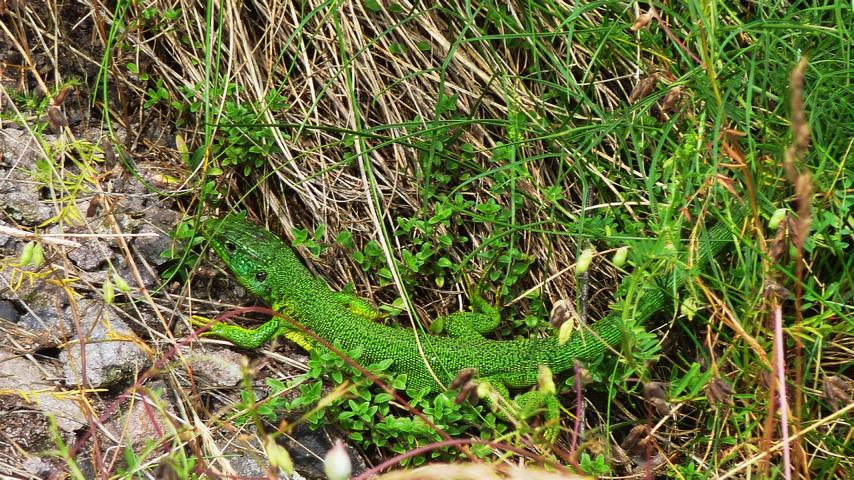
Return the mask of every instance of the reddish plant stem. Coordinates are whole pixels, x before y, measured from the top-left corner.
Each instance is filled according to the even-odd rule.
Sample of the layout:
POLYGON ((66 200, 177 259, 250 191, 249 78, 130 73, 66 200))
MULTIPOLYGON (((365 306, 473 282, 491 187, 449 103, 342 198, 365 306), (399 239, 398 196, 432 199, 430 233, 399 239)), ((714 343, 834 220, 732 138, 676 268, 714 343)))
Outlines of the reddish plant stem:
POLYGON ((791 480, 791 455, 789 441, 789 425, 788 409, 785 378, 785 360, 782 308, 777 301, 774 301, 773 309, 774 327, 774 361, 777 379, 776 379, 778 394, 778 404, 781 416, 780 422, 781 426, 781 439, 783 446, 784 479, 791 480))
POLYGON ((580 434, 583 412, 583 398, 581 380, 582 369, 579 361, 574 361, 575 379, 574 384, 576 395, 576 399, 575 420, 573 428, 569 451, 570 455, 573 459, 576 459, 578 440, 580 434))

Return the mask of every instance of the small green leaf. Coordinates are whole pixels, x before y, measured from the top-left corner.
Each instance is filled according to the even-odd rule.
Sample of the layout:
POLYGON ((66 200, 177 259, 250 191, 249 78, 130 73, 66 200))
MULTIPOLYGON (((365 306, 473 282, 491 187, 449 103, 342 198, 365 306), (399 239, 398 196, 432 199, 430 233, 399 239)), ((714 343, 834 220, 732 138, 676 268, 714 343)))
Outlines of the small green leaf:
POLYGON ((353 249, 354 245, 352 239, 352 233, 348 230, 344 230, 337 235, 335 239, 336 243, 347 249, 353 249))
POLYGON ((378 12, 382 11, 382 7, 377 0, 365 0, 364 4, 367 9, 373 12, 378 12))
POLYGON ((320 224, 316 229, 313 237, 315 241, 317 241, 321 240, 325 233, 325 228, 326 230, 325 224, 320 224))
POLYGON ((394 397, 390 394, 384 392, 376 395, 375 399, 373 400, 377 403, 386 403, 393 399, 394 397))

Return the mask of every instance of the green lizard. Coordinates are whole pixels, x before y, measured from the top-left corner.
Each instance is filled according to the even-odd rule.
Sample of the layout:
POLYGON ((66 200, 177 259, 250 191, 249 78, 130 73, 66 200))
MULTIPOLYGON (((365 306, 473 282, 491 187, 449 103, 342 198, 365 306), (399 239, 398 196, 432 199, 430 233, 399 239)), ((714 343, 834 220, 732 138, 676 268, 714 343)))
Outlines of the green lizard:
MULTIPOLYGON (((311 274, 291 248, 270 232, 236 215, 223 218, 206 220, 201 227, 201 233, 241 284, 275 310, 296 321, 325 340, 347 351, 362 347, 360 362, 366 365, 392 359, 391 372, 408 374, 407 388, 421 389, 426 387, 437 393, 463 369, 474 369, 479 379, 487 381, 503 398, 509 398, 507 389, 530 387, 538 382, 540 365, 548 366, 555 374, 573 368, 574 360, 591 361, 619 344, 624 334, 622 312, 615 312, 574 334, 562 346, 556 338, 524 338, 512 340, 491 340, 483 336, 496 328, 500 320, 499 310, 478 296, 470 298, 474 312, 458 312, 440 318, 446 335, 417 334, 411 329, 387 326, 377 322, 366 300, 332 291, 324 281, 311 274)), ((276 336, 295 332, 285 319, 274 317, 254 330, 218 322, 213 324, 209 333, 244 348, 255 349, 276 336)), ((671 280, 668 285, 647 289, 634 312, 634 320, 642 323, 660 308, 677 280, 671 280)), ((556 397, 533 391, 517 396, 516 401, 524 416, 544 405, 546 420, 553 420, 560 415, 556 397)), ((726 225, 718 224, 710 230, 707 244, 700 251, 698 264, 706 262, 732 237, 726 225)))

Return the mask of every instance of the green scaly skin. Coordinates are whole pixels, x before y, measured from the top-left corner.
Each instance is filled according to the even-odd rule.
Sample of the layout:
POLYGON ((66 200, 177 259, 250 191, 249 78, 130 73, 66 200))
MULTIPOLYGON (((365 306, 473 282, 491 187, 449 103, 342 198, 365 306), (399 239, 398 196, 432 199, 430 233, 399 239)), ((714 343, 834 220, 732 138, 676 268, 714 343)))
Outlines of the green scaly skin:
MULTIPOLYGON (((291 248, 270 232, 236 215, 221 219, 211 219, 203 223, 200 231, 241 284, 277 311, 296 321, 322 338, 346 351, 361 347, 363 353, 358 361, 366 365, 392 359, 391 372, 408 374, 407 387, 419 390, 426 386, 435 393, 445 388, 437 383, 427 364, 443 384, 448 384, 463 369, 474 368, 479 378, 487 381, 506 397, 508 388, 524 388, 537 384, 540 364, 548 366, 554 374, 573 368, 574 360, 591 361, 620 343, 624 334, 622 312, 615 312, 576 333, 562 346, 556 338, 492 340, 482 336, 497 327, 500 320, 499 311, 476 295, 471 302, 476 313, 460 312, 441 318, 447 336, 418 333, 424 356, 420 351, 412 329, 386 326, 373 321, 374 314, 365 311, 366 300, 333 292, 324 281, 311 274, 291 248)), ((276 336, 293 332, 285 319, 275 317, 254 330, 220 323, 212 325, 210 333, 243 348, 255 349, 276 336)), ((642 300, 634 312, 636 322, 643 323, 664 305, 668 294, 679 281, 671 279, 659 287, 644 290, 642 300)), ((709 231, 709 238, 699 256, 698 263, 705 263, 722 249, 732 235, 725 225, 717 225, 709 231)), ((529 396, 517 399, 517 404, 549 404, 546 419, 558 416, 557 405, 536 392, 529 392, 529 396)))

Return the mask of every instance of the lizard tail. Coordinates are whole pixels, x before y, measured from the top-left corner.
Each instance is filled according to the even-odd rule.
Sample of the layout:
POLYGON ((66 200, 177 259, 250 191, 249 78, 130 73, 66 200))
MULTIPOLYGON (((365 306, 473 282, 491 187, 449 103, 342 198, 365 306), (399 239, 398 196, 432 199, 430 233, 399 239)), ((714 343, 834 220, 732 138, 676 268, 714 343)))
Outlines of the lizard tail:
POLYGON ((591 361, 614 347, 622 341, 624 328, 620 313, 613 313, 573 334, 569 341, 562 345, 556 345, 551 362, 553 371, 562 371, 571 367, 575 360, 591 361))
MULTIPOLYGON (((576 333, 563 345, 555 345, 551 363, 553 370, 562 371, 570 368, 575 360, 591 361, 619 344, 627 332, 621 309, 616 307, 609 315, 576 333)), ((731 225, 738 225, 747 215, 747 207, 732 209, 732 222, 720 222, 707 231, 707 235, 701 238, 702 245, 695 260, 696 264, 703 265, 709 262, 727 246, 731 244, 733 233, 731 225)), ((636 324, 642 325, 666 303, 671 293, 685 281, 686 275, 671 275, 662 285, 649 285, 640 292, 640 300, 632 313, 636 324)))

